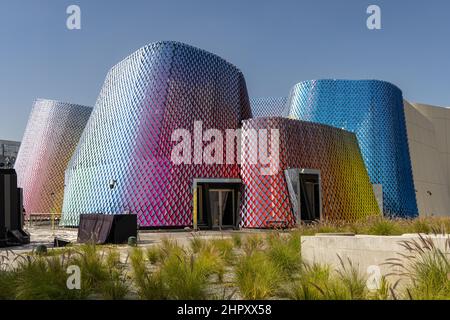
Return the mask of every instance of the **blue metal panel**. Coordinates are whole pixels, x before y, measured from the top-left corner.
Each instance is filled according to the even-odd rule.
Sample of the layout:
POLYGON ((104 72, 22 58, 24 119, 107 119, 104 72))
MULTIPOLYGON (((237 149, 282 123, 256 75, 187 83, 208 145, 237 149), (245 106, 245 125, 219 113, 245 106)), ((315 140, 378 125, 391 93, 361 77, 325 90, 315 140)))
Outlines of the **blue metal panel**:
POLYGON ((348 130, 356 133, 362 153, 372 184, 381 184, 383 188, 383 205, 385 215, 401 217, 414 217, 418 215, 407 137, 402 94, 401 90, 387 82, 375 80, 313 80, 299 83, 292 88, 289 98, 289 117, 297 119, 321 123, 348 130))

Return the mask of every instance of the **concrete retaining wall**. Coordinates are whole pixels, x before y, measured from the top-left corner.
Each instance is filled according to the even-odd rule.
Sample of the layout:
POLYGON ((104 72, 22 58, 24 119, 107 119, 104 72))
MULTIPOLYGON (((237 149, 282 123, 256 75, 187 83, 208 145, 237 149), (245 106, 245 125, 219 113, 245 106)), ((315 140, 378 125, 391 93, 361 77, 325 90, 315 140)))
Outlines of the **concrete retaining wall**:
MULTIPOLYGON (((368 268, 372 266, 378 266, 382 275, 388 275, 393 272, 398 272, 400 268, 385 265, 388 259, 395 258, 401 259, 401 262, 406 263, 406 258, 402 257, 399 253, 406 254, 410 253, 400 244, 404 241, 419 240, 419 235, 407 234, 400 236, 381 236, 359 235, 352 236, 346 235, 327 235, 306 236, 302 236, 302 257, 305 262, 327 264, 331 266, 333 271, 341 267, 339 256, 346 262, 350 259, 353 265, 358 268, 360 273, 367 276, 373 273, 373 269, 368 268)), ((423 237, 434 239, 435 246, 439 248, 445 252, 445 242, 449 236, 437 235, 423 237)), ((391 275, 387 279, 392 283, 401 278, 391 275)), ((450 259, 450 253, 447 249, 447 254, 450 259)))

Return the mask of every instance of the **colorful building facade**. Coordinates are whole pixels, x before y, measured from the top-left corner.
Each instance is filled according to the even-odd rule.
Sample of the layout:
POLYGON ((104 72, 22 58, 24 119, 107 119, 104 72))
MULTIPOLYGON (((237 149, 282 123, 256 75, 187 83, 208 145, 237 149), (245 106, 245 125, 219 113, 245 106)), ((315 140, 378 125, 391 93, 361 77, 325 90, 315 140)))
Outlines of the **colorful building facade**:
POLYGON ((15 164, 18 182, 18 187, 23 188, 23 202, 26 213, 61 213, 64 193, 64 174, 68 163, 73 153, 91 113, 91 107, 45 99, 39 99, 34 102, 15 164))
POLYGON ((319 80, 302 82, 294 86, 287 98, 249 98, 244 77, 238 68, 214 54, 182 43, 166 41, 149 44, 122 60, 109 71, 92 113, 90 108, 49 101, 37 101, 30 117, 16 164, 20 183, 24 190, 26 212, 62 212, 61 225, 77 227, 81 213, 119 214, 128 212, 137 213, 140 227, 186 227, 207 228, 240 227, 249 228, 290 227, 302 222, 322 219, 351 221, 378 214, 400 217, 415 217, 418 213, 401 90, 384 81, 319 80), (261 134, 268 134, 268 141, 261 140, 261 134), (270 167, 276 159, 275 170, 270 167))
POLYGON ((240 70, 214 54, 178 42, 159 42, 143 47, 112 68, 108 74, 90 119, 67 169, 62 224, 68 226, 78 225, 79 213, 88 212, 121 213, 130 211, 138 215, 139 224, 143 227, 180 227, 192 225, 192 203, 193 199, 192 184, 194 178, 219 178, 228 179, 239 178, 239 163, 206 164, 203 160, 204 147, 208 144, 207 137, 200 137, 200 144, 189 142, 190 163, 175 164, 171 159, 173 149, 185 132, 194 140, 196 132, 202 134, 203 130, 214 129, 224 134, 226 129, 239 129, 241 121, 251 116, 245 80, 240 70), (173 136, 177 129, 181 129, 180 135, 173 136))
POLYGON ((325 124, 350 131, 356 134, 367 169, 372 183, 382 189, 383 203, 383 211, 385 215, 397 217, 414 217, 418 215, 406 126, 403 103, 402 92, 395 86, 387 82, 375 80, 313 80, 299 83, 292 88, 289 97, 289 117, 296 119, 325 124))
POLYGON ((301 221, 326 220, 334 220, 353 221, 380 213, 355 135, 347 131, 329 126, 279 117, 263 117, 246 120, 243 124, 243 135, 252 130, 279 130, 279 170, 273 175, 261 175, 262 162, 250 162, 251 145, 256 140, 243 139, 241 172, 244 188, 241 214, 243 227, 252 228, 263 228, 271 226, 292 226, 301 221))

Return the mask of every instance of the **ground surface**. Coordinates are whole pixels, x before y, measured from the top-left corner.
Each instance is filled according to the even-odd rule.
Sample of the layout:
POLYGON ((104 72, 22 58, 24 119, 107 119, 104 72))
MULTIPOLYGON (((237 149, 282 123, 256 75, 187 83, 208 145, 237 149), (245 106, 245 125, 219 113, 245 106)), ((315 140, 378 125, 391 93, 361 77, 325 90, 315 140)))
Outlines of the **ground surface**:
MULTIPOLYGON (((175 240, 181 245, 186 245, 193 236, 197 236, 203 238, 230 238, 235 233, 241 233, 241 234, 270 232, 271 231, 257 230, 248 230, 204 231, 195 232, 187 230, 141 230, 138 234, 138 241, 139 245, 144 247, 156 244, 167 238, 175 240)), ((30 252, 37 246, 42 244, 47 246, 48 248, 52 248, 54 239, 56 237, 76 243, 78 228, 60 228, 58 227, 54 229, 49 225, 35 225, 33 226, 26 226, 24 229, 31 234, 31 241, 28 245, 5 248, 0 248, 0 252, 8 250, 20 254, 30 252)), ((127 244, 118 246, 120 248, 127 248, 127 244)))

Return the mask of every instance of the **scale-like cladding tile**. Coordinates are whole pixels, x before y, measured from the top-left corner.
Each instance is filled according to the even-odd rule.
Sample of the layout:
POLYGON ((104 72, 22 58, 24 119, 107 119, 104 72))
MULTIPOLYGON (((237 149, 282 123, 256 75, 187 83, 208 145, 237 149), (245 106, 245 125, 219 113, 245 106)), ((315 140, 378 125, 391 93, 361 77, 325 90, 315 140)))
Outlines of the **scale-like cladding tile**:
MULTIPOLYGON (((225 136, 225 130, 239 128, 242 120, 251 117, 251 113, 245 81, 241 72, 234 66, 214 54, 178 42, 157 42, 139 49, 110 70, 88 123, 66 172, 66 184, 62 225, 77 225, 81 213, 102 212, 112 214, 126 211, 138 214, 139 226, 192 226, 192 178, 239 178, 239 164, 186 164, 176 165, 171 160, 172 148, 181 140, 171 141, 173 131, 180 128, 188 130, 193 139, 194 121, 202 121, 203 130, 212 128, 220 130, 225 136)), ((206 142, 196 144, 189 142, 194 154, 201 155, 206 142)))
POLYGON ((287 97, 258 97, 250 99, 250 104, 252 112, 252 117, 269 117, 274 116, 287 117, 289 113, 289 105, 287 104, 288 100, 287 97))
POLYGON ((290 197, 284 170, 293 168, 320 170, 322 198, 322 219, 350 221, 369 216, 381 214, 365 167, 355 135, 350 132, 325 125, 277 117, 251 119, 244 121, 242 131, 242 154, 244 155, 254 150, 255 139, 248 139, 252 132, 266 129, 269 134, 267 154, 273 151, 270 134, 272 129, 279 129, 279 172, 272 175, 262 175, 260 169, 266 166, 259 161, 252 163, 247 156, 242 156, 241 171, 242 179, 245 186, 241 206, 241 226, 249 228, 264 228, 272 224, 279 225, 292 226, 297 223, 290 197))
POLYGON ((387 82, 375 80, 313 80, 299 83, 292 88, 289 99, 290 113, 291 118, 321 123, 348 130, 356 133, 363 157, 372 183, 382 185, 383 195, 383 210, 385 215, 401 217, 415 217, 418 213, 411 166, 401 90, 387 82))
POLYGON ((79 105, 48 100, 38 99, 34 103, 25 131, 15 164, 18 180, 18 186, 23 188, 24 206, 27 214, 32 213, 61 213, 64 193, 64 172, 78 142, 93 108, 79 105))

